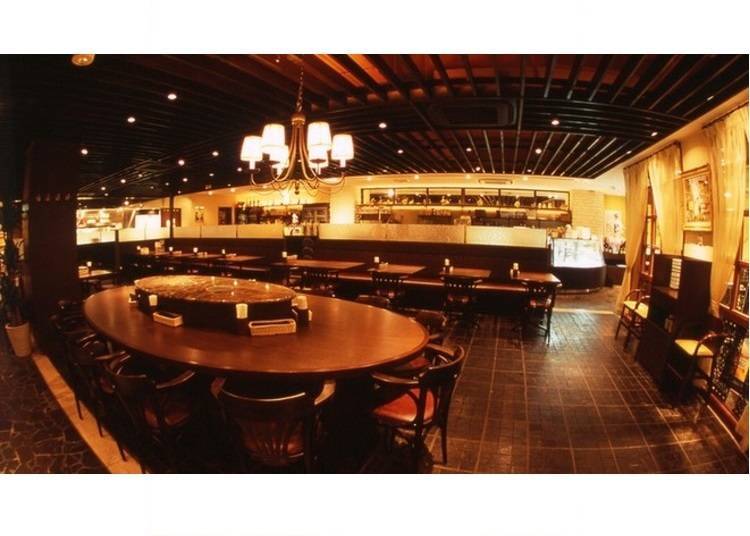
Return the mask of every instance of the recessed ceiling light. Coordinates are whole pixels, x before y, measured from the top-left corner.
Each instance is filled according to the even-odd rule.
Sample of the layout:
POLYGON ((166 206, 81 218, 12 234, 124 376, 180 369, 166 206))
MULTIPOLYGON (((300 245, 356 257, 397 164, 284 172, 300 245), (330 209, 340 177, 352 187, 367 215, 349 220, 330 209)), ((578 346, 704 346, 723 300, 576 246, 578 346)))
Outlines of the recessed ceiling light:
POLYGON ((170 186, 170 182, 165 182, 165 186, 170 186))
POLYGON ((465 148, 466 152, 472 152, 472 148, 471 147, 467 147, 465 148))
POLYGON ((383 169, 382 171, 383 173, 387 173, 389 171, 387 169, 383 169))
POLYGON ((177 162, 179 166, 184 166, 185 164, 185 160, 183 159, 179 159, 177 162))
POLYGON ((540 154, 542 153, 542 149, 540 148, 536 148, 535 151, 536 154, 540 154))
POLYGON ((93 62, 96 54, 73 54, 71 58, 71 62, 78 67, 86 67, 90 66, 93 62))
POLYGON ((627 154, 631 154, 632 152, 632 150, 629 150, 625 153, 627 154))
POLYGON ((184 183, 188 182, 188 177, 183 177, 182 180, 183 184, 184 183))
POLYGON ((378 126, 380 129, 384 129, 387 128, 387 123, 383 122, 380 122, 378 125, 378 126))
POLYGON ((554 117, 551 121, 551 125, 556 126, 558 126, 560 123, 559 119, 555 118, 554 117))
POLYGON ((134 116, 130 116, 127 118, 127 122, 132 124, 133 123, 137 120, 136 119, 134 116))
POLYGON ((104 194, 105 197, 108 197, 109 195, 108 191, 107 193, 106 191, 104 194))
POLYGON ((125 184, 126 183, 126 179, 125 178, 121 178, 120 181, 121 184, 125 184))
POLYGON ((168 99, 172 101, 176 100, 177 98, 177 94, 173 92, 170 92, 167 96, 168 99))
POLYGON ((181 194, 181 190, 177 190, 177 194, 181 194))
POLYGON ((479 172, 480 170, 481 172, 481 168, 480 166, 476 166, 475 169, 475 171, 479 172))
POLYGON ((81 155, 85 156, 88 155, 88 149, 86 148, 82 148, 80 151, 81 155))
POLYGON ((710 101, 714 98, 714 95, 711 95, 705 100, 710 101))
POLYGON ((231 183, 227 183, 227 187, 231 187, 232 186, 231 183))
POLYGON ((142 173, 138 173, 138 178, 142 178, 143 176, 143 174, 142 173))
POLYGON ((212 152, 212 156, 216 157, 219 156, 219 151, 215 150, 212 152))
POLYGON ((237 172, 242 172, 242 167, 240 166, 241 167, 237 167, 237 172))
POLYGON ((154 190, 155 188, 152 184, 150 187, 151 190, 154 190))
POLYGON ((125 200, 123 203, 123 205, 128 206, 130 204, 128 200, 125 200))
POLYGON ((403 154, 404 152, 404 150, 402 149, 398 149, 397 152, 399 154, 403 154))
POLYGON ((529 167, 527 170, 527 173, 531 173, 532 171, 529 167))
POLYGON ((100 190, 101 189, 103 191, 107 190, 106 189, 106 186, 101 186, 100 190))
POLYGON ((657 131, 653 131, 652 133, 651 131, 651 137, 654 137, 658 135, 658 132, 657 131))
POLYGON ((214 177, 214 173, 212 171, 210 174, 209 172, 209 177, 214 177))

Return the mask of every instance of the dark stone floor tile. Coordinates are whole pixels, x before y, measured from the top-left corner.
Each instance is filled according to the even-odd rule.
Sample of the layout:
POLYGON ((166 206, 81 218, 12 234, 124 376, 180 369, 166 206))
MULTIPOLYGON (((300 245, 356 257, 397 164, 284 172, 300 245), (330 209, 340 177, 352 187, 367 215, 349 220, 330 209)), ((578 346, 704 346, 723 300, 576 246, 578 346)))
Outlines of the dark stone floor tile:
POLYGON ((624 447, 636 447, 645 446, 645 442, 638 425, 632 424, 609 424, 611 425, 606 425, 607 433, 612 446, 617 448, 624 447))
POLYGON ((573 461, 570 449, 561 449, 532 448, 530 452, 529 472, 549 474, 554 473, 573 473, 573 461))
POLYGON ((662 423, 646 423, 639 425, 642 432, 646 440, 649 445, 660 445, 674 443, 678 441, 668 424, 662 423))
POLYGON ((600 474, 612 474, 618 472, 618 467, 611 449, 607 448, 586 449, 574 448, 573 453, 577 473, 600 474))
POLYGON ((614 448, 613 451, 620 473, 654 473, 659 471, 647 447, 638 447, 636 448, 614 448))
POLYGON ((665 445, 649 447, 656 462, 659 471, 665 473, 677 473, 687 471, 690 467, 690 462, 680 446, 677 443, 672 445, 665 445))

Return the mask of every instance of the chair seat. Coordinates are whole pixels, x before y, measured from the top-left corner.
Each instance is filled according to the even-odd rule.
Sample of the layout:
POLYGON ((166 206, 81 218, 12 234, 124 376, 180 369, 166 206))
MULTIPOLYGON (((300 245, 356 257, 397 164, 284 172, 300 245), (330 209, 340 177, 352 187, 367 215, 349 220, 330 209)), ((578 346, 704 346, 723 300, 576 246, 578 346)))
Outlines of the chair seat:
POLYGON ((630 300, 626 300, 624 304, 626 308, 632 311, 639 316, 643 318, 647 318, 648 314, 649 308, 647 304, 641 303, 640 304, 636 301, 630 300))
MULTIPOLYGON (((695 352, 699 342, 698 340, 690 339, 676 339, 675 343, 680 350, 689 356, 693 356, 695 352)), ((714 353, 711 349, 702 344, 698 350, 698 357, 713 357, 714 353)))
POLYGON ((387 371, 396 375, 410 374, 424 370, 432 364, 425 355, 422 354, 406 362, 391 368, 387 371))
MULTIPOLYGON (((189 402, 185 400, 177 398, 168 399, 164 406, 163 411, 164 419, 166 426, 173 428, 182 426, 189 418, 191 414, 189 402)), ((156 413, 153 407, 149 405, 144 407, 144 416, 147 423, 152 428, 157 429, 159 425, 156 413)))
MULTIPOLYGON (((378 407, 373 412, 374 417, 381 422, 398 426, 412 423, 416 420, 417 414, 417 405, 415 400, 409 394, 405 393, 397 398, 378 407)), ((435 402, 432 394, 429 390, 426 397, 425 406, 424 422, 428 423, 433 419, 435 408, 435 402)), ((411 390, 413 396, 419 398, 419 389, 415 388, 411 390)))
MULTIPOLYGON (((276 422, 271 421, 267 422, 254 422, 251 426, 251 432, 242 433, 242 442, 244 446, 249 452, 258 457, 273 465, 285 465, 280 458, 276 463, 267 456, 267 448, 259 444, 256 438, 256 434, 265 437, 278 435, 274 431, 278 425, 276 422)), ((296 457, 304 454, 304 444, 303 427, 301 422, 290 435, 287 444, 287 448, 286 455, 290 457, 296 457)))

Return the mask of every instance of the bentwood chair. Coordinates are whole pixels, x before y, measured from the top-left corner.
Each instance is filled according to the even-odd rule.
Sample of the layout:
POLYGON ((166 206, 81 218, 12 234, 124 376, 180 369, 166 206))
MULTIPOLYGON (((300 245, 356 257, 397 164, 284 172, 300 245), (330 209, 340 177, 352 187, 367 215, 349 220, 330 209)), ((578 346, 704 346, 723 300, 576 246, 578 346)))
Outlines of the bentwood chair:
POLYGON ((715 360, 729 334, 710 332, 700 335, 691 337, 695 332, 696 327, 702 327, 702 323, 685 323, 679 328, 673 345, 673 351, 670 355, 665 367, 666 373, 676 379, 679 385, 676 396, 677 403, 683 402, 689 389, 698 380, 703 383, 701 390, 705 401, 707 401, 713 386, 713 371, 715 360))
POLYGON ((475 308, 476 304, 476 287, 482 280, 473 277, 447 275, 442 276, 444 292, 443 310, 448 318, 457 318, 461 322, 468 321, 472 324, 477 325, 475 308))
POLYGON ((556 286, 548 283, 532 281, 523 281, 523 285, 526 289, 526 298, 523 310, 522 321, 522 329, 531 324, 533 324, 543 332, 546 341, 549 341, 551 334, 551 320, 554 308, 556 296, 556 286))
POLYGON ((221 408, 224 419, 234 442, 242 468, 247 471, 246 457, 265 466, 276 468, 289 466, 303 460, 306 472, 313 472, 317 449, 323 438, 323 429, 320 417, 323 409, 331 400, 335 392, 335 382, 331 380, 313 389, 296 390, 292 392, 258 392, 231 385, 226 379, 219 379, 211 389, 221 408))
POLYGON ((305 268, 302 272, 300 287, 302 291, 313 294, 323 296, 334 297, 339 278, 339 274, 338 270, 323 269, 315 268, 305 268))
POLYGON ((625 328, 626 332, 623 348, 627 349, 631 336, 640 341, 643 331, 644 323, 648 316, 650 296, 643 290, 639 289, 635 289, 627 294, 624 299, 617 327, 615 333, 615 339, 617 338, 621 327, 625 328))
POLYGON ((434 427, 440 428, 443 463, 447 463, 447 436, 448 414, 453 392, 464 361, 464 350, 459 345, 453 350, 438 345, 429 345, 427 351, 431 364, 415 378, 406 378, 384 373, 373 373, 372 377, 376 386, 376 398, 379 402, 373 410, 372 415, 378 423, 388 431, 389 444, 393 442, 396 434, 405 438, 412 449, 413 460, 416 466, 426 435, 434 427))
POLYGON ((439 344, 443 344, 446 335, 448 320, 445 314, 437 311, 420 310, 415 317, 415 320, 424 326, 428 330, 430 343, 439 344))
POLYGON ((372 282, 372 291, 373 295, 380 296, 388 299, 394 308, 399 308, 405 295, 405 289, 403 283, 408 276, 401 274, 394 274, 375 270, 371 272, 372 282))
POLYGON ((383 296, 365 294, 361 294, 356 297, 355 302, 370 305, 376 307, 385 309, 389 309, 391 304, 389 299, 383 296))
POLYGON ((154 447, 161 450, 173 469, 178 465, 178 454, 177 443, 186 428, 199 412, 204 386, 194 371, 186 371, 175 375, 154 367, 145 361, 129 355, 111 361, 106 370, 115 392, 130 420, 140 455, 139 460, 142 470, 150 464, 143 461, 150 458, 150 453, 154 447))

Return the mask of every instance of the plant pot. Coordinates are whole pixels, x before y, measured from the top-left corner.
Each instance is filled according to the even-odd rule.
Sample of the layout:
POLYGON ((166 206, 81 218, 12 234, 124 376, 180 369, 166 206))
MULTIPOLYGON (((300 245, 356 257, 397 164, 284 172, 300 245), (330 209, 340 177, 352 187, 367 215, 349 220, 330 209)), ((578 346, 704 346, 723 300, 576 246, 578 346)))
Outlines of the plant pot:
POLYGON ((6 324, 6 331, 14 353, 18 357, 29 357, 32 353, 32 348, 30 324, 27 322, 17 326, 6 324))

